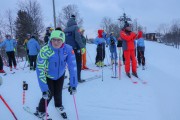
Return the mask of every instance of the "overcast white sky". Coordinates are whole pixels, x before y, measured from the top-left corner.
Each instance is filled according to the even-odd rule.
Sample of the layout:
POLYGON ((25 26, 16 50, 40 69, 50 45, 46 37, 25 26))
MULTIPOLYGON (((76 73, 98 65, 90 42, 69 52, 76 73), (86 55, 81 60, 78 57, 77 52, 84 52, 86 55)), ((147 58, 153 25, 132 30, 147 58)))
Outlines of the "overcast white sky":
MULTIPOLYGON (((157 28, 159 24, 164 23, 170 23, 175 19, 180 19, 180 0, 55 0, 56 6, 56 10, 57 12, 61 10, 63 6, 70 4, 76 4, 78 7, 80 14, 84 21, 83 25, 85 29, 86 35, 87 33, 89 37, 95 37, 97 29, 99 29, 100 23, 103 17, 108 16, 106 17, 110 17, 114 20, 117 20, 119 16, 121 16, 123 12, 123 8, 127 15, 129 16, 133 19, 137 19, 140 24, 147 27, 147 32, 154 32, 157 28)), ((42 9, 42 13, 44 17, 44 21, 46 25, 47 26, 51 24, 53 24, 52 0, 37 0, 40 4, 42 9)), ((18 0, 0 0, 0 14, 2 15, 8 9, 12 9, 16 15, 17 7, 16 3, 17 5, 18 0)))

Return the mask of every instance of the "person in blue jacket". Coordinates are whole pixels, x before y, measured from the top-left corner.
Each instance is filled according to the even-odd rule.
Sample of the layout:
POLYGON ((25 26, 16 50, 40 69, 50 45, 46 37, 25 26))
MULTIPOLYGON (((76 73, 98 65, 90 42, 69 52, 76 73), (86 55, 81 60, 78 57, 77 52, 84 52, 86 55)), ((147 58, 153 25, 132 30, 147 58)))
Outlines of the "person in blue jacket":
POLYGON ((54 95, 54 103, 56 108, 63 118, 67 118, 66 111, 65 113, 64 108, 62 104, 62 91, 63 87, 64 79, 66 64, 67 63, 70 75, 70 85, 68 91, 69 89, 70 94, 75 94, 77 85, 78 84, 77 75, 77 71, 76 60, 75 56, 74 51, 71 46, 64 43, 65 41, 65 33, 59 30, 54 30, 51 34, 49 43, 42 48, 39 53, 37 57, 37 69, 36 67, 37 76, 39 83, 39 85, 43 95, 41 99, 37 108, 37 112, 34 114, 42 118, 46 117, 45 116, 45 100, 47 100, 47 106, 54 95))
POLYGON ((10 71, 12 71, 12 63, 13 63, 15 70, 17 65, 16 62, 15 55, 15 51, 14 51, 17 44, 17 41, 11 38, 11 35, 6 35, 6 39, 2 42, 0 43, 0 47, 3 47, 4 45, 6 53, 8 57, 9 67, 10 67, 10 71))
POLYGON ((145 58, 144 54, 145 50, 145 45, 143 36, 143 32, 142 31, 138 31, 137 47, 137 52, 138 64, 140 67, 142 63, 142 68, 144 71, 145 67, 145 58))
POLYGON ((110 35, 107 40, 107 44, 109 47, 109 48, 111 55, 111 64, 117 63, 117 49, 116 45, 117 43, 117 39, 113 36, 113 32, 111 32, 110 35))
POLYGON ((39 44, 35 38, 34 34, 33 36, 32 34, 31 38, 27 43, 27 47, 29 51, 28 56, 29 56, 30 64, 30 70, 36 70, 36 62, 37 54, 38 54, 40 49, 40 45, 39 44))
POLYGON ((95 64, 99 67, 103 67, 104 66, 105 52, 105 47, 106 41, 105 37, 106 39, 106 35, 104 31, 105 30, 100 30, 102 29, 98 30, 98 35, 95 39, 94 42, 97 46, 96 52, 97 50, 97 52, 95 64))

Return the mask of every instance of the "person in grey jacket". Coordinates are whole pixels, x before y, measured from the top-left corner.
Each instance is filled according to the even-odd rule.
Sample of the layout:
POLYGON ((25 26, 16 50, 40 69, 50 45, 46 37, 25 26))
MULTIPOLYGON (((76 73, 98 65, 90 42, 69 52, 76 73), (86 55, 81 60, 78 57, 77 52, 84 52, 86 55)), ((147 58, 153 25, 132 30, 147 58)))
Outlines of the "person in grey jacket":
POLYGON ((81 71, 82 59, 81 60, 82 56, 80 55, 85 53, 85 46, 82 41, 80 31, 76 21, 75 20, 75 15, 71 15, 71 17, 68 21, 67 23, 67 27, 64 30, 65 35, 66 39, 66 44, 70 44, 68 45, 72 46, 73 49, 75 53, 77 66, 78 82, 80 82, 80 83, 85 81, 86 80, 82 80, 81 77, 81 71))

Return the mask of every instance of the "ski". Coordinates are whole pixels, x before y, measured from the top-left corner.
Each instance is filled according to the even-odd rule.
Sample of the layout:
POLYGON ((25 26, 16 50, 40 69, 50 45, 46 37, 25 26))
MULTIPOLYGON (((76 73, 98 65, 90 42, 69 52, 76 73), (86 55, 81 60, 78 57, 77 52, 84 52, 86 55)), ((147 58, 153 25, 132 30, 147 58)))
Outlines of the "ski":
MULTIPOLYGON (((46 120, 44 118, 41 118, 37 116, 33 113, 36 113, 34 111, 30 109, 31 108, 27 106, 23 106, 24 111, 25 111, 30 114, 34 116, 40 120, 46 120)), ((53 120, 50 118, 48 119, 47 120, 53 120)))
MULTIPOLYGON (((90 81, 95 80, 102 77, 101 75, 95 75, 95 76, 84 79, 82 79, 86 81, 83 82, 79 84, 85 83, 90 81)), ((70 86, 68 85, 69 86, 64 86, 63 89, 66 89, 70 86)))
POLYGON ((131 78, 129 78, 132 83, 134 84, 138 84, 138 82, 131 78))
POLYGON ((147 81, 144 80, 138 77, 138 79, 136 76, 135 78, 143 84, 147 84, 147 81))
POLYGON ((119 77, 111 76, 111 78, 117 78, 119 77))
POLYGON ((8 74, 15 74, 15 72, 6 73, 8 72, 4 73, 3 76, 6 76, 8 74))
POLYGON ((95 72, 100 71, 96 69, 87 68, 89 69, 84 69, 84 71, 88 71, 95 72))

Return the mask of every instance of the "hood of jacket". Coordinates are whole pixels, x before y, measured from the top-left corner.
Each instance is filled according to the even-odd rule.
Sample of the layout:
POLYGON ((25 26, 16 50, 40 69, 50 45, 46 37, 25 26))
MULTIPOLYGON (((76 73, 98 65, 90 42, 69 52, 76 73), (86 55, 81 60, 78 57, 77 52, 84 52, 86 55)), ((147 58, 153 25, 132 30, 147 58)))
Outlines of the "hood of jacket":
POLYGON ((72 25, 77 25, 77 22, 72 18, 70 18, 67 23, 67 27, 74 26, 72 25))
POLYGON ((100 30, 102 29, 98 30, 98 37, 101 38, 103 37, 103 34, 104 30, 100 30))

